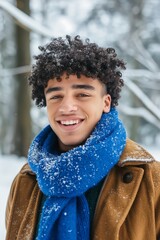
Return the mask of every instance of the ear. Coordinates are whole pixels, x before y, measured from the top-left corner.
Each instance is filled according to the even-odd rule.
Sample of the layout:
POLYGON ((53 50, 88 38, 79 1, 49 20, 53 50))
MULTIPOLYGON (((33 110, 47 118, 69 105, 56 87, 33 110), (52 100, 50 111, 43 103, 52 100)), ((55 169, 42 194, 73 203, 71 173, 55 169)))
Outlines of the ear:
POLYGON ((110 111, 111 105, 111 96, 109 94, 105 94, 107 95, 104 95, 104 104, 103 111, 104 113, 108 113, 110 111))

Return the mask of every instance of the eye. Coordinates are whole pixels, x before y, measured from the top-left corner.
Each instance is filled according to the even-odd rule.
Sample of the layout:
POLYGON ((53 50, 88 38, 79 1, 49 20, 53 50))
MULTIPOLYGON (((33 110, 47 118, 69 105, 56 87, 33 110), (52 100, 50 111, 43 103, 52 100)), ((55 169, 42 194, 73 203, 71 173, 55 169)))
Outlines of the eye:
POLYGON ((52 96, 51 95, 50 100, 57 100, 62 98, 64 96, 58 95, 53 95, 55 96, 52 96))
POLYGON ((81 98, 86 97, 90 97, 90 95, 85 93, 80 93, 79 92, 78 97, 83 97, 81 98))

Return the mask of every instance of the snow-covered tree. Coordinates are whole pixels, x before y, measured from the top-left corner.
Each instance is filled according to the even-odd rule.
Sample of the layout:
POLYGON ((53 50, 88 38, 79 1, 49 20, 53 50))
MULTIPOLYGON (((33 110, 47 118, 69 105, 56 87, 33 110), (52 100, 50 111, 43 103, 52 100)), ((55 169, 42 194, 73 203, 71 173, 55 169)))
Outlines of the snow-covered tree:
MULTIPOLYGON (((75 35, 80 34, 83 38, 87 37, 105 47, 115 47, 119 55, 127 61, 127 70, 122 77, 125 79, 125 86, 119 108, 120 113, 127 126, 129 136, 144 144, 156 142, 160 137, 159 131, 160 127, 160 112, 159 103, 160 81, 160 49, 159 45, 160 37, 160 27, 159 23, 160 17, 159 13, 160 5, 159 0, 136 0, 130 1, 114 0, 110 1, 102 0, 72 0, 68 1, 64 0, 54 1, 35 0, 30 2, 31 16, 18 9, 12 2, 0 0, 0 16, 3 16, 4 22, 8 21, 7 18, 11 19, 23 29, 30 32, 31 55, 37 54, 38 50, 37 46, 46 43, 52 37, 59 36, 63 36, 67 34, 75 35)), ((27 64, 23 66, 5 71, 5 68, 14 67, 11 65, 2 63, 2 59, 7 59, 7 49, 5 54, 0 54, 0 66, 2 70, 0 74, 0 78, 4 80, 5 74, 11 74, 7 79, 15 75, 19 72, 28 72, 30 68, 27 64)), ((38 131, 38 129, 45 121, 43 111, 36 111, 34 107, 32 110, 34 131, 38 131), (43 118, 43 122, 39 122, 39 127, 34 119, 39 118, 39 114, 43 118)), ((2 83, 0 91, 4 93, 5 86, 2 83)), ((6 30, 0 27, 3 37, 6 30)), ((1 45, 0 49, 5 48, 1 46, 5 43, 0 40, 1 45)), ((0 103, 0 107, 3 106, 1 97, 0 103)), ((0 119, 0 125, 5 120, 0 119)), ((12 20, 8 25, 13 25, 12 20)), ((4 103, 8 106, 9 102, 4 103)), ((11 54, 14 55, 14 49, 11 54)))

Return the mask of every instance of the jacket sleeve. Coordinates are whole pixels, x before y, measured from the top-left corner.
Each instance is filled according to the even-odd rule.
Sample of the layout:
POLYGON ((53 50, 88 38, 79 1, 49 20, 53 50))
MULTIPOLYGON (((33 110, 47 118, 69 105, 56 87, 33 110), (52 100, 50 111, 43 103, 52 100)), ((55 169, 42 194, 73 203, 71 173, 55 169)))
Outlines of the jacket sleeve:
POLYGON ((6 228, 7 230, 10 216, 10 214, 13 203, 14 190, 15 190, 18 177, 18 174, 13 181, 11 186, 7 202, 5 216, 5 222, 6 228))
POLYGON ((160 240, 160 162, 156 162, 151 166, 153 166, 152 173, 152 175, 154 187, 155 193, 154 191, 155 197, 155 222, 156 230, 157 240, 160 240))
POLYGON ((27 232, 27 239, 33 239, 34 234, 35 234, 39 213, 39 208, 41 203, 42 195, 37 183, 35 174, 33 173, 27 164, 23 166, 21 170, 15 178, 12 183, 10 191, 6 208, 6 240, 17 239, 23 239, 27 232))
POLYGON ((30 169, 28 165, 29 164, 25 164, 20 171, 16 176, 13 181, 11 185, 11 186, 7 202, 6 206, 5 219, 5 225, 7 230, 8 228, 9 222, 11 211, 13 207, 14 203, 14 197, 18 183, 18 182, 21 177, 21 175, 25 173, 26 172, 30 172, 31 176, 33 174, 30 169))

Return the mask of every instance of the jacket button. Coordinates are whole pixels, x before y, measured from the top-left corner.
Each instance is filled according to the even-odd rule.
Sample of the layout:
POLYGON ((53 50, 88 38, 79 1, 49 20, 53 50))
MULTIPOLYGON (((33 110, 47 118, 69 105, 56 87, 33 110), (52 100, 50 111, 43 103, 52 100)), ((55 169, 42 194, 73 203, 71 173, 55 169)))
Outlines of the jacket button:
POLYGON ((130 183, 133 179, 133 173, 132 172, 128 172, 124 174, 123 178, 123 182, 126 183, 130 183))

